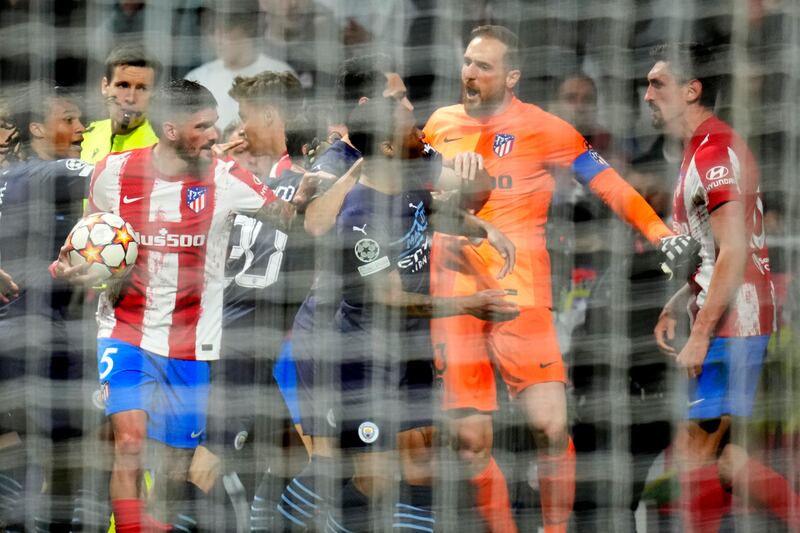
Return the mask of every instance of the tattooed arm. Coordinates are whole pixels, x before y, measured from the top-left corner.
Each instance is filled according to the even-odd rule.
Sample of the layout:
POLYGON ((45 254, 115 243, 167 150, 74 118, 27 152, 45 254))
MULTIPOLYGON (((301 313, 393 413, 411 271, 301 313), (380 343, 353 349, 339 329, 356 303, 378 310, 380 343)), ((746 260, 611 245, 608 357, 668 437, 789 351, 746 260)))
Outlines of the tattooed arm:
POLYGON ((290 229, 297 215, 297 208, 293 203, 280 199, 276 199, 266 204, 258 211, 253 215, 256 219, 269 224, 280 230, 285 231, 290 229))
POLYGON ((287 201, 277 198, 261 207, 259 211, 255 213, 254 217, 262 221, 269 223, 278 229, 283 230, 287 230, 291 228, 298 215, 303 213, 315 190, 320 180, 320 176, 316 173, 306 173, 301 180, 291 201, 287 201))

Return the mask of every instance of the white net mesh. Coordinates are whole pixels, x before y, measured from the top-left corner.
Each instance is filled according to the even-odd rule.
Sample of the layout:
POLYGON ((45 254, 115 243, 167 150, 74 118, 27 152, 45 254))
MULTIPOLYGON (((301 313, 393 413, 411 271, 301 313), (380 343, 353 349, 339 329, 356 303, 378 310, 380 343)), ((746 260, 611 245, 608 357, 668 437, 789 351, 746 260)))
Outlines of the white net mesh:
MULTIPOLYGON (((502 516, 511 516, 517 530, 574 531, 686 531, 686 520, 708 519, 696 531, 782 531, 800 527, 798 468, 800 444, 800 360, 795 273, 799 230, 798 219, 800 12, 797 2, 776 0, 674 1, 373 0, 79 1, 0 1, 0 265, 20 286, 0 312, 0 531, 108 531, 113 500, 135 500, 111 476, 112 468, 135 476, 149 513, 179 530, 220 531, 465 531, 502 530, 502 516), (143 427, 127 420, 113 430, 103 411, 109 391, 97 374, 111 369, 96 346, 97 291, 76 290, 50 278, 46 270, 85 205, 90 175, 77 164, 63 172, 41 161, 77 156, 75 132, 52 136, 69 112, 52 102, 71 102, 82 109, 82 121, 102 142, 83 146, 82 158, 97 162, 107 152, 153 144, 143 137, 127 142, 117 120, 103 126, 110 104, 133 109, 124 121, 135 125, 149 110, 113 89, 116 73, 104 65, 110 50, 123 43, 137 44, 163 65, 160 82, 187 77, 209 87, 219 103, 219 143, 239 134, 237 103, 226 96, 234 77, 290 69, 301 83, 309 129, 322 138, 347 116, 335 83, 344 59, 386 53, 404 82, 420 128, 437 108, 459 102, 464 48, 472 28, 487 23, 504 25, 517 34, 522 58, 516 95, 567 120, 668 220, 683 148, 654 127, 644 98, 653 45, 664 42, 702 42, 716 54, 711 70, 724 81, 715 112, 745 138, 759 165, 765 229, 777 304, 777 328, 767 348, 750 418, 736 419, 720 442, 712 442, 704 462, 686 464, 679 453, 688 397, 685 373, 659 352, 652 334, 663 305, 679 286, 659 272, 660 254, 574 179, 572 170, 557 169, 546 234, 551 263, 553 312, 560 348, 568 369, 566 426, 577 450, 575 488, 559 503, 555 486, 570 484, 542 447, 543 435, 555 436, 550 454, 564 448, 559 436, 559 394, 512 399, 495 353, 498 410, 492 415, 468 409, 441 410, 442 387, 434 383, 429 405, 417 406, 414 394, 398 401, 394 384, 416 379, 395 363, 420 357, 423 367, 439 349, 410 354, 419 344, 405 317, 378 308, 362 337, 342 337, 337 313, 348 260, 336 238, 313 239, 300 224, 277 233, 251 218, 233 217, 226 285, 240 289, 235 306, 227 300, 220 359, 212 363, 208 424, 191 431, 206 442, 201 453, 176 452, 150 439, 138 463, 136 444, 120 440, 124 428, 143 427), (319 309, 301 342, 314 361, 292 356, 287 340, 297 311, 324 263, 333 272, 317 291, 319 309), (424 418, 429 407, 435 435, 412 432, 396 439, 402 453, 362 454, 373 440, 405 429, 408 418, 424 418), (737 467, 716 483, 715 453, 730 441, 747 450, 758 466, 737 467), (374 354, 372 373, 339 367, 367 348, 374 354), (456 441, 454 428, 466 419, 494 432, 456 441), (370 382, 352 408, 343 379, 370 382), (486 466, 489 446, 502 474, 492 492, 486 466), (267 254, 255 256, 249 244, 267 238, 267 254), (297 435, 306 417, 316 418, 321 426, 297 435), (712 468, 689 484, 680 482, 700 466, 712 468), (498 513, 492 530, 479 503, 498 513), (574 491, 573 510, 554 519, 551 510, 567 508, 574 491), (358 427, 339 439, 342 428, 354 420, 358 427), (68 87, 69 93, 51 93, 52 86, 68 87), (358 499, 373 490, 369 505, 358 499)), ((233 151, 242 163, 264 179, 284 169, 279 159, 233 151)), ((298 183, 289 178, 270 182, 278 196, 291 200, 298 183)), ((447 364, 452 366, 473 341, 467 337, 447 347, 447 364)), ((390 220, 391 206, 383 206, 366 223, 390 220)), ((354 252, 362 261, 374 251, 359 239, 354 252)), ((527 342, 532 355, 541 348, 533 331, 527 342)), ((689 324, 680 324, 676 343, 686 341, 689 324)), ((143 396, 156 404, 162 394, 147 388, 143 396)), ((175 386, 176 396, 206 393, 175 386)), ((162 301, 148 294, 149 313, 162 301)))

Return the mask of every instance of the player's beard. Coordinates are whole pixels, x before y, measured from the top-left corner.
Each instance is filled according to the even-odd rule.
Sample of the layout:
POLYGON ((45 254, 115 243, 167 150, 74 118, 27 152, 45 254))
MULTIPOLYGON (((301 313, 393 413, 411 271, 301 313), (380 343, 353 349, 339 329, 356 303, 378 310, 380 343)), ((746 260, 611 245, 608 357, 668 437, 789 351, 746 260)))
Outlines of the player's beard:
POLYGON ((467 94, 467 86, 462 83, 462 91, 461 100, 468 115, 475 117, 488 116, 492 114, 502 105, 505 95, 503 91, 490 95, 483 91, 477 90, 477 100, 471 100, 467 94))
POLYGON ((211 154, 211 149, 214 143, 212 142, 207 143, 199 148, 188 147, 188 143, 181 139, 176 142, 175 151, 179 158, 183 160, 188 166, 190 173, 200 175, 210 164, 212 159, 211 154))
POLYGON ((653 127, 657 130, 663 130, 665 126, 665 120, 662 112, 657 106, 650 104, 651 112, 651 123, 653 127))

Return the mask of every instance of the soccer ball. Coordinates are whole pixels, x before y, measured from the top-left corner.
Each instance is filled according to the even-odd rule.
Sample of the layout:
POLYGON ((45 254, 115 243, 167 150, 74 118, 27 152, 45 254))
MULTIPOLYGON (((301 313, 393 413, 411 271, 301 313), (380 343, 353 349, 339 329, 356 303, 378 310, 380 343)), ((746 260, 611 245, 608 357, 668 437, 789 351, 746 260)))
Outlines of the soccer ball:
POLYGON ((130 224, 117 215, 106 212, 99 212, 87 216, 80 220, 71 231, 67 239, 67 244, 70 248, 68 255, 70 266, 79 266, 87 263, 91 265, 88 269, 92 282, 98 282, 114 278, 122 278, 134 264, 138 255, 138 238, 130 224))

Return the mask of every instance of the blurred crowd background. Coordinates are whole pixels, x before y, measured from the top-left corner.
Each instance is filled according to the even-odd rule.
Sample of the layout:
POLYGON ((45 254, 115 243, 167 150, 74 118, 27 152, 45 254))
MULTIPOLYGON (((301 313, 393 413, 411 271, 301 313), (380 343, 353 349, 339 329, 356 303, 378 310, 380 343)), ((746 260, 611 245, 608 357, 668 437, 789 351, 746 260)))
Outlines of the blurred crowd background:
MULTIPOLYGON (((667 218, 682 150, 652 129, 643 98, 652 45, 666 40, 699 41, 714 48, 721 59, 717 67, 728 79, 718 113, 745 135, 761 166, 768 243, 779 307, 779 329, 772 339, 749 439, 756 454, 797 484, 800 461, 800 355, 796 282, 797 250, 800 239, 800 4, 794 0, 156 0, 0 0, 0 98, 9 96, 33 80, 50 80, 84 94, 84 124, 106 116, 99 88, 105 58, 112 47, 125 42, 141 43, 165 65, 165 78, 189 77, 210 87, 220 102, 220 132, 238 117, 234 102, 223 96, 236 73, 251 75, 264 70, 292 70, 303 84, 308 104, 336 113, 334 78, 343 59, 368 52, 385 52, 397 61, 421 126, 434 109, 459 100, 461 53, 470 28, 486 22, 506 25, 520 36, 524 57, 518 96, 553 112, 570 122, 667 218)), ((648 512, 640 511, 636 522, 650 531, 679 526, 670 521, 669 456, 672 423, 683 415, 676 391, 682 386, 652 342, 652 328, 673 286, 656 271, 651 250, 567 177, 561 182, 552 207, 548 245, 551 250, 559 340, 570 369, 570 404, 573 435, 579 454, 576 520, 588 530, 609 531, 616 512, 630 506, 630 484, 640 482, 648 512)), ((496 422, 498 458, 507 474, 519 514, 535 523, 536 474, 525 451, 532 443, 512 405, 496 422)), ((94 338, 86 334, 85 398, 68 399, 91 406, 91 393, 95 388, 94 338)), ((750 531, 781 530, 766 517, 749 516, 750 531)), ((59 400, 47 383, 40 383, 30 394, 50 402, 59 400)), ((444 530, 458 530, 456 511, 442 520, 444 530)))

